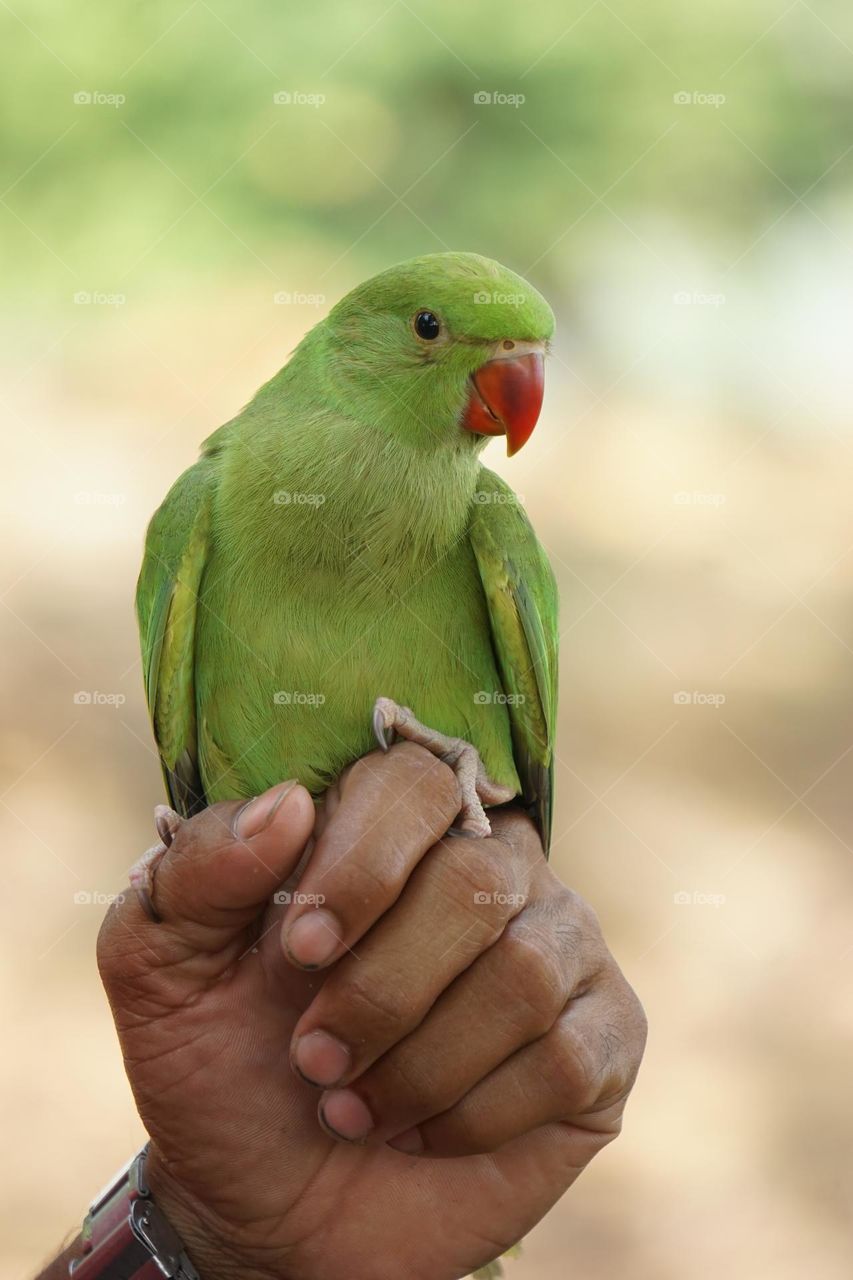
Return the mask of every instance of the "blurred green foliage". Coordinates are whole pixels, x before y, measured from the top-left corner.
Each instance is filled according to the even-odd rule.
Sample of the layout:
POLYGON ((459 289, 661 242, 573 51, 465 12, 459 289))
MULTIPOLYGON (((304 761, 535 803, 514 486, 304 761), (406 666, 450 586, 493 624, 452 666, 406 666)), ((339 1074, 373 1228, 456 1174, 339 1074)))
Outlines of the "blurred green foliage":
POLYGON ((72 279, 112 287, 133 275, 136 291, 164 274, 179 281, 215 265, 226 273, 263 269, 274 278, 297 245, 310 283, 336 265, 356 276, 399 257, 445 247, 474 248, 507 260, 545 284, 569 286, 602 235, 641 236, 648 220, 686 224, 727 261, 814 183, 811 200, 828 201, 849 187, 849 122, 853 97, 853 13, 838 0, 825 0, 819 7, 724 0, 712 7, 653 0, 640 7, 619 0, 464 3, 438 0, 424 8, 407 0, 278 4, 272 0, 117 3, 83 8, 61 0, 11 0, 0 9, 6 71, 0 83, 5 195, 0 206, 4 276, 67 292, 72 279), (125 96, 121 105, 74 103, 78 92, 125 96), (323 96, 321 104, 275 104, 276 92, 323 96), (524 95, 524 103, 477 103, 476 93, 524 95), (673 101, 678 93, 726 95, 723 103, 673 101))

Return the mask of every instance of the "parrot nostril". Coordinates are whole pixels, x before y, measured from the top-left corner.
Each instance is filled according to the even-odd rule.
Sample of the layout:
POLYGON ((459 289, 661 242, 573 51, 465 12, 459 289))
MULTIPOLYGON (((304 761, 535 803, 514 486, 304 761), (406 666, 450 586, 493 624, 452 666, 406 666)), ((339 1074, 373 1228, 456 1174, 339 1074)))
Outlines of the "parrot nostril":
POLYGON ((515 343, 511 340, 504 340, 502 346, 503 344, 503 349, 508 351, 514 349, 515 343))

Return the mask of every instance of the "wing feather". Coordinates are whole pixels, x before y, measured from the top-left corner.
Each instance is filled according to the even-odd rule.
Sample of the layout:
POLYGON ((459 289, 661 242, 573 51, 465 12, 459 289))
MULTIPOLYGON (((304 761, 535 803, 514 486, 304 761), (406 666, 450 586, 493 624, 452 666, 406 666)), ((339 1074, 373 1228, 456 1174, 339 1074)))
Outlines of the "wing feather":
POLYGON ((206 805, 199 765, 198 738, 195 696, 194 662, 199 593, 209 552, 211 476, 210 461, 204 458, 180 477, 150 523, 136 596, 146 694, 155 738, 171 803, 181 815, 190 816, 206 805))
POLYGON ((522 797, 537 821, 547 854, 551 836, 557 694, 558 605, 556 584, 548 559, 512 490, 493 473, 483 467, 478 484, 478 500, 470 528, 470 539, 477 561, 489 611, 493 644, 509 712, 516 767, 522 784, 522 797))

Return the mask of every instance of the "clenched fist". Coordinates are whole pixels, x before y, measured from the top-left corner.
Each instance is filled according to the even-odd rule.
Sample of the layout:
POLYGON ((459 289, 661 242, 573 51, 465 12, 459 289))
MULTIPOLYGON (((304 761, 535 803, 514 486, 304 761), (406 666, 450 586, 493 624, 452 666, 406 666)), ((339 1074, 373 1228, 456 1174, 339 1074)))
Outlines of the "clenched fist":
POLYGON ((457 1280, 502 1252, 535 1224, 618 1130, 646 1038, 642 1009, 604 944, 593 912, 550 871, 532 823, 517 810, 495 811, 491 839, 446 836, 460 804, 451 770, 420 747, 403 744, 354 764, 328 795, 316 824, 313 801, 301 786, 283 783, 247 804, 222 803, 179 825, 154 878, 154 901, 163 923, 153 923, 132 894, 109 910, 99 941, 99 960, 139 1111, 152 1140, 148 1171, 155 1199, 175 1226, 203 1280, 324 1280, 344 1274, 356 1280, 457 1280))

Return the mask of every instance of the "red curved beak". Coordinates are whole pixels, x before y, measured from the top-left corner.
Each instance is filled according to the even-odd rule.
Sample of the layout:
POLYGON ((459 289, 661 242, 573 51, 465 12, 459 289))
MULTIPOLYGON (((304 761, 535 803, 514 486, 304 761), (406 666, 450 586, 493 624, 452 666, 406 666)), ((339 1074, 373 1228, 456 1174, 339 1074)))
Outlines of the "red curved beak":
POLYGON ((505 434, 507 439, 507 455, 512 456, 524 445, 531 435, 540 413, 544 392, 544 360, 542 354, 535 352, 514 357, 496 358, 483 365, 471 377, 472 389, 462 422, 465 428, 478 434, 493 435, 505 434))

